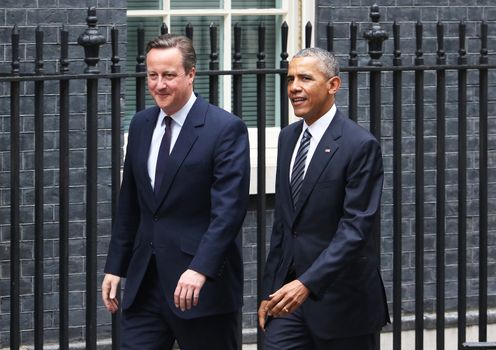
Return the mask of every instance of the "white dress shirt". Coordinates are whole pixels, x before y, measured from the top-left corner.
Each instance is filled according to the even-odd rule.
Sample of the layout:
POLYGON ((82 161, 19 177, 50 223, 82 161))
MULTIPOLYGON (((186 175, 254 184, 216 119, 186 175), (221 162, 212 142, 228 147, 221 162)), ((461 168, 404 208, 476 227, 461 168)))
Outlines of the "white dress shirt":
POLYGON ((337 109, 334 103, 331 109, 309 126, 304 121, 302 131, 295 146, 292 157, 290 167, 290 172, 289 176, 291 181, 291 179, 294 161, 296 157, 297 151, 300 145, 302 137, 306 129, 308 128, 311 135, 310 143, 305 163, 305 167, 304 174, 306 174, 309 164, 318 145, 323 135, 329 126, 335 114, 337 109))
MULTIPOLYGON (((161 142, 165 131, 165 126, 164 119, 166 115, 164 111, 160 109, 160 111, 152 137, 149 151, 147 167, 151 185, 154 189, 156 166, 157 160, 161 142)), ((186 118, 196 99, 196 96, 193 92, 192 95, 184 106, 176 113, 170 116, 172 118, 171 127, 171 138, 170 151, 171 153, 186 118)))

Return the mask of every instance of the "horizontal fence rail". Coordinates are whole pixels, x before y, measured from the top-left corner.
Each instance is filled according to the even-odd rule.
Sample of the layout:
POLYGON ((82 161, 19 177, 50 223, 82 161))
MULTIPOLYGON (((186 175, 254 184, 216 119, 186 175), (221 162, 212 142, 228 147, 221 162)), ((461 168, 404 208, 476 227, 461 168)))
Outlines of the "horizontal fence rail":
MULTIPOLYGON (((359 36, 357 23, 351 23, 349 29, 350 51, 345 59, 349 65, 341 67, 347 100, 343 100, 350 118, 369 128, 385 149, 391 145, 385 170, 391 181, 387 188, 392 198, 382 200, 392 208, 391 215, 382 215, 378 228, 377 247, 379 254, 384 251, 383 243, 389 240, 392 244, 390 291, 392 350, 403 349, 402 331, 407 327, 415 331, 415 349, 424 349, 424 332, 428 327, 436 329, 436 344, 427 349, 446 349, 447 313, 456 311, 457 349, 496 349, 495 343, 488 341, 488 311, 496 308, 487 297, 496 295, 488 286, 489 249, 491 230, 489 226, 490 215, 496 214, 488 202, 494 195, 494 179, 489 178, 494 146, 490 146, 490 123, 496 116, 490 115, 489 104, 490 77, 496 66, 488 60, 488 24, 482 20, 479 31, 480 47, 477 63, 469 63, 466 42, 466 22, 459 22, 457 62, 448 64, 444 23, 437 22, 435 64, 425 64, 424 27, 420 21, 415 26, 415 51, 406 53, 414 58, 413 65, 404 64, 404 53, 401 49, 401 23, 393 22, 390 33, 380 21, 379 7, 373 5, 370 12, 371 24, 362 35, 368 46, 368 64, 359 67, 359 59, 366 55, 357 51, 359 36), (467 342, 467 313, 473 305, 466 301, 474 296, 468 294, 468 263, 477 266, 477 308, 478 342, 467 342), (456 281, 455 307, 447 305, 446 284, 456 281), (405 309, 405 277, 414 285, 413 300, 405 309), (426 305, 426 282, 435 282, 434 305, 426 305), (475 187, 478 192, 474 211, 469 206, 469 194, 475 187), (404 190, 406 176, 414 176, 411 193, 404 190), (383 49, 386 40, 393 40, 393 53, 386 53, 383 49), (456 270, 448 269, 448 255, 456 257, 456 270), (407 195, 413 204, 412 215, 405 215, 407 195), (414 252, 404 251, 406 239, 413 239, 414 252), (435 324, 426 324, 427 308, 434 314, 435 324), (404 225, 414 225, 413 236, 407 237, 404 225), (426 80, 433 78, 434 90, 426 90, 426 80), (476 244, 468 231, 475 226, 477 233, 476 244), (446 131, 456 118, 456 133, 446 131), (410 126, 408 141, 404 139, 406 126, 410 126), (456 106, 456 117, 450 113, 453 102, 456 106), (368 102, 358 98, 367 92, 368 102), (479 109, 473 109, 474 95, 479 109), (469 227, 467 219, 477 217, 469 227), (425 273, 434 264, 434 273, 425 273), (479 145, 476 150, 472 145, 475 139, 479 145)), ((69 33, 62 27, 60 31, 60 55, 58 72, 44 72, 43 30, 36 28, 35 72, 21 73, 19 28, 14 27, 11 36, 11 69, 9 74, 0 75, 0 83, 8 86, 10 96, 9 167, 0 171, 9 173, 10 291, 9 348, 18 349, 27 342, 22 338, 20 272, 23 239, 21 230, 25 222, 20 213, 27 204, 34 207, 34 309, 30 310, 34 327, 32 343, 35 349, 42 349, 47 340, 44 333, 44 276, 45 188, 46 160, 44 100, 47 81, 58 81, 58 264, 58 343, 61 349, 68 349, 73 338, 70 333, 71 317, 69 301, 70 259, 69 248, 70 226, 74 219, 71 215, 71 153, 70 126, 71 86, 78 81, 85 81, 85 201, 85 349, 96 349, 98 336, 97 297, 98 204, 99 138, 99 86, 110 82, 110 147, 106 151, 111 152, 111 219, 115 214, 120 182, 122 150, 122 88, 126 80, 134 80, 136 87, 136 110, 145 109, 146 79, 144 29, 138 28, 136 72, 121 72, 117 28, 110 29, 110 72, 99 72, 99 48, 107 43, 98 28, 95 8, 89 8, 86 30, 77 39, 84 49, 85 72, 71 72, 68 55, 69 33), (33 203, 22 203, 20 194, 25 187, 20 159, 23 152, 21 130, 23 119, 21 104, 25 96, 21 86, 33 85, 34 134, 33 203)), ((233 70, 219 69, 218 29, 213 23, 209 28, 210 44, 209 69, 196 73, 209 79, 209 102, 219 104, 220 76, 232 76, 232 106, 228 106, 236 115, 243 116, 242 100, 245 76, 256 75, 257 175, 256 213, 257 281, 261 281, 266 253, 266 150, 267 103, 266 78, 272 75, 279 77, 279 110, 281 128, 290 122, 286 78, 288 66, 288 26, 284 22, 281 27, 281 49, 279 67, 266 67, 265 28, 262 23, 258 28, 258 50, 256 68, 243 68, 241 27, 234 25, 233 40, 233 70)), ((112 316, 112 349, 119 349, 119 315, 112 316)), ((329 23, 325 28, 327 49, 333 51, 335 27, 329 23)), ((305 28, 305 46, 310 46, 313 28, 309 22, 305 28)), ((194 28, 189 24, 184 32, 191 39, 194 35, 194 28)), ((257 286, 258 303, 261 297, 260 282, 257 286)), ((165 24, 160 29, 161 34, 169 31, 165 24)), ((257 342, 261 342, 262 334, 258 333, 257 342)))

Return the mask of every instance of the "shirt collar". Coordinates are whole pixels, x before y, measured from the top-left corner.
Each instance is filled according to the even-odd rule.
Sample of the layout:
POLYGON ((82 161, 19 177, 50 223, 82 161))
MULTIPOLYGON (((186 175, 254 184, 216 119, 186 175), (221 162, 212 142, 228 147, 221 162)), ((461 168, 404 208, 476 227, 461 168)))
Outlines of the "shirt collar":
POLYGON ((330 124, 336 113, 337 109, 334 103, 331 109, 309 126, 304 122, 303 125, 302 133, 308 128, 311 135, 316 141, 320 141, 320 140, 330 124))
MULTIPOLYGON (((182 127, 185 121, 188 114, 191 109, 197 98, 195 94, 193 92, 190 97, 184 106, 177 112, 170 116, 174 122, 178 124, 181 128, 182 127)), ((159 115, 157 123, 161 124, 163 120, 166 115, 164 111, 161 108, 159 115)))

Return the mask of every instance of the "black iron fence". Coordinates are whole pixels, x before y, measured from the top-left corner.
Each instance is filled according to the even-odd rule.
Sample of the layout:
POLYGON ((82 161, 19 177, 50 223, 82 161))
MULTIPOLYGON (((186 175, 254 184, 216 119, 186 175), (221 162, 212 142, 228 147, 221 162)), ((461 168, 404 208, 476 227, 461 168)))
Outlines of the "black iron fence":
MULTIPOLYGON (((412 313, 416 349, 423 349, 426 312, 425 280, 426 270, 435 267, 435 281, 434 312, 436 335, 436 349, 445 349, 446 282, 456 280, 456 318, 459 349, 496 349, 496 345, 488 342, 488 310, 494 309, 496 290, 488 288, 488 280, 495 280, 488 273, 494 270, 494 259, 489 259, 488 249, 494 249, 494 230, 488 226, 496 213, 488 201, 496 195, 492 174, 495 167, 490 136, 490 121, 496 117, 489 96, 490 77, 496 66, 489 62, 487 22, 481 21, 479 28, 480 46, 477 63, 467 62, 466 23, 459 22, 457 63, 447 64, 443 24, 438 22, 436 60, 435 64, 424 64, 423 23, 417 22, 415 29, 416 45, 414 65, 405 65, 402 60, 400 24, 395 22, 392 27, 394 47, 391 64, 385 62, 383 44, 390 34, 379 22, 379 8, 372 6, 370 28, 362 34, 368 45, 369 63, 360 67, 357 49, 358 25, 350 23, 350 49, 347 66, 342 69, 348 100, 343 102, 351 118, 367 126, 383 144, 392 145, 385 171, 390 179, 388 204, 390 212, 382 217, 382 232, 389 232, 392 273, 389 296, 392 314, 392 349, 401 349, 405 314, 412 313), (470 261, 477 284, 478 342, 467 343, 467 251, 471 252, 470 261), (405 157, 414 154, 411 174, 414 178, 412 191, 413 217, 405 213, 405 157), (404 309, 404 272, 410 272, 414 283, 413 310, 404 309), (414 244, 413 261, 405 261, 404 236, 406 221, 412 223, 414 244), (453 231, 456 238, 456 270, 446 270, 448 248, 452 247, 453 231), (435 160, 428 168, 435 179, 426 184, 426 135, 430 135, 428 150, 435 160), (452 112, 456 103, 456 133, 450 133, 447 124, 448 109, 452 112), (467 208, 467 192, 475 189, 478 194, 475 209, 467 208), (446 210, 452 187, 456 186, 455 213, 446 210), (425 96, 426 79, 434 78, 435 96, 425 96), (467 248, 467 218, 477 233, 467 248), (426 265, 424 252, 433 249, 434 262, 426 265), (405 125, 414 126, 408 136, 414 142, 405 142, 405 125), (364 88, 370 95, 364 113, 362 96, 364 88), (447 183, 447 179, 454 169, 456 181, 447 183), (456 85, 456 98, 446 95, 453 92, 452 84, 456 85), (446 226, 456 217, 456 228, 446 226), (413 103, 413 110, 403 102, 407 99, 413 103), (455 148, 446 138, 457 139, 455 148), (424 129, 427 119, 434 129, 424 129), (467 142, 476 139, 476 150, 467 142), (386 88, 392 96, 381 95, 386 88), (472 107, 475 100, 478 105, 477 111, 472 107), (405 78, 414 85, 405 84, 405 78), (432 212, 426 212, 427 203, 432 212), (432 225, 426 233, 426 224, 432 225), (388 130, 383 134, 385 124, 388 130)), ((44 106, 45 86, 48 81, 58 82, 59 137, 58 152, 58 258, 59 298, 58 305, 59 347, 68 350, 70 341, 69 272, 69 233, 72 216, 69 195, 71 164, 69 154, 71 148, 69 122, 71 97, 70 86, 75 81, 86 81, 85 212, 86 270, 85 313, 85 349, 97 349, 97 258, 98 146, 99 82, 110 83, 111 95, 111 194, 113 215, 120 182, 122 136, 121 125, 121 87, 125 79, 136 79, 136 110, 145 109, 144 33, 138 30, 138 54, 136 72, 121 73, 118 50, 118 30, 111 29, 111 72, 99 72, 99 47, 106 42, 96 27, 96 11, 92 7, 88 12, 88 28, 79 36, 78 43, 84 47, 86 68, 83 74, 70 72, 68 56, 68 32, 62 28, 60 32, 60 56, 58 73, 45 73, 43 69, 43 30, 36 29, 36 52, 34 74, 21 74, 19 58, 19 30, 13 27, 11 38, 11 72, 0 78, 0 83, 7 84, 10 92, 9 165, 3 168, 10 180, 10 254, 9 258, 10 272, 10 349, 19 349, 21 345, 20 268, 23 219, 19 210, 27 203, 21 202, 21 124, 22 83, 33 84, 34 112, 34 198, 31 204, 34 208, 34 307, 32 311, 34 322, 34 349, 42 349, 44 341, 44 177, 46 166, 44 156, 44 106)), ((217 105, 219 101, 219 76, 233 76, 233 112, 241 116, 243 77, 251 74, 257 76, 257 143, 258 155, 256 208, 257 236, 257 278, 259 282, 266 253, 266 170, 265 166, 266 76, 280 76, 280 125, 287 126, 289 112, 286 86, 288 25, 281 26, 281 60, 278 68, 265 66, 265 28, 260 25, 256 68, 242 69, 240 49, 241 32, 238 26, 234 32, 233 70, 219 71, 217 28, 210 26, 211 49, 209 70, 197 73, 209 78, 209 101, 217 105)), ((113 317, 112 348, 118 348, 118 315, 113 317)), ((333 24, 326 26, 327 49, 333 51, 333 24)), ((312 28, 309 23, 306 28, 305 45, 310 46, 312 28)), ((379 252, 384 256, 384 235, 377 238, 379 252)), ((185 35, 193 36, 193 28, 188 27, 185 35)))

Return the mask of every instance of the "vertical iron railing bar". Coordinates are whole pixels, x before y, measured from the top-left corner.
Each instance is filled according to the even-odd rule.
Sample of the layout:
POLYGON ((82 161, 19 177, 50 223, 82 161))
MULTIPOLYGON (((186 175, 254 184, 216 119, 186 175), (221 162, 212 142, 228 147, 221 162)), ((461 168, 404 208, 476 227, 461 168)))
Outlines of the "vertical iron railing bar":
POLYGON ((289 65, 288 58, 287 46, 288 42, 288 26, 286 20, 281 26, 281 55, 280 68, 286 70, 286 73, 279 73, 280 81, 280 125, 281 129, 289 124, 288 98, 287 83, 287 70, 289 65))
MULTIPOLYGON (((211 51, 210 56, 209 69, 214 71, 219 70, 218 52, 218 48, 217 41, 218 43, 217 32, 217 26, 213 23, 211 23, 209 28, 210 40, 210 45, 211 51)), ((209 102, 217 106, 219 105, 219 75, 210 75, 209 78, 209 102)))
POLYGON ((187 23, 186 27, 185 28, 185 35, 188 39, 189 38, 192 42, 193 40, 194 29, 191 23, 187 23))
MULTIPOLYGON (((121 151, 121 88, 122 82, 120 77, 111 78, 111 123, 112 127, 111 134, 111 154, 112 164, 111 168, 112 186, 111 204, 112 208, 112 225, 116 216, 119 191, 120 187, 121 151)), ((111 73, 120 73, 121 69, 119 64, 120 58, 118 53, 119 41, 119 30, 112 26, 111 33, 111 43, 112 53, 111 62, 111 73)), ((120 349, 120 324, 122 315, 121 310, 112 314, 112 349, 116 350, 120 349)), ((119 303, 121 299, 121 287, 119 283, 117 289, 116 297, 119 303)))
POLYGON ((328 23, 326 27, 327 41, 327 51, 332 52, 334 51, 334 26, 330 23, 328 23))
MULTIPOLYGON (((233 82, 232 93, 233 97, 232 102, 232 113, 242 119, 242 74, 236 75, 233 74, 233 82)), ((241 26, 236 22, 234 29, 234 42, 233 63, 233 67, 241 68, 241 26)), ((237 315, 237 316, 240 327, 239 327, 237 336, 239 340, 238 345, 238 350, 241 350, 242 346, 243 332, 242 328, 243 312, 241 308, 237 315)), ((215 34, 215 44, 210 50, 215 53, 215 61, 217 58, 217 29, 215 29, 215 33, 210 32, 211 36, 215 34)), ((218 90, 218 80, 219 74, 215 74, 217 81, 217 86, 210 86, 210 94, 212 89, 218 90)), ((237 239, 243 247, 243 236, 241 232, 237 239)), ((219 71, 219 64, 217 60, 218 65, 209 67, 211 70, 219 71)), ((210 39, 212 44, 214 39, 210 39)))
MULTIPOLYGON (((445 249, 445 235, 446 231, 445 222, 446 217, 445 202, 446 185, 445 176, 446 158, 445 146, 446 110, 445 106, 446 100, 446 74, 445 70, 438 70, 436 77, 436 112, 437 116, 436 131, 436 350, 443 350, 445 347, 445 249)), ((446 56, 444 48, 444 25, 439 21, 436 26, 437 34, 437 65, 446 65, 446 56)))
MULTIPOLYGON (((34 82, 35 97, 34 95, 34 125, 35 147, 34 151, 35 163, 35 220, 34 229, 35 233, 34 242, 34 262, 35 266, 34 287, 34 349, 43 349, 44 313, 44 278, 43 274, 44 264, 44 181, 44 96, 44 80, 34 82)), ((35 31, 35 75, 43 75, 43 45, 44 33, 38 25, 35 31)))
POLYGON ((312 25, 310 21, 309 20, 305 26, 305 48, 310 48, 311 44, 312 36, 312 29, 313 29, 312 25))
MULTIPOLYGON (((266 155, 265 157, 266 141, 265 131, 266 123, 266 94, 265 90, 266 74, 257 74, 257 150, 258 148, 257 157, 257 282, 257 306, 262 300, 263 295, 262 280, 265 263, 266 253, 266 155)), ((265 58, 265 25, 261 23, 258 28, 258 41, 257 68, 265 68, 266 63, 265 58)), ((257 343, 259 350, 262 346, 262 332, 257 328, 257 343)))
MULTIPOLYGON (((97 175, 98 127, 97 123, 98 101, 98 77, 86 79, 87 94, 86 103, 86 144, 86 165, 87 169, 86 174, 86 322, 85 337, 87 350, 97 350, 97 335, 97 301, 96 297, 97 291, 97 199, 97 175)), ((83 33, 79 36, 78 41, 79 45, 83 46, 85 50, 86 73, 98 74, 99 50, 100 45, 104 44, 106 40, 98 31, 97 26, 96 8, 91 6, 88 10, 87 27, 83 33)))
MULTIPOLYGON (((348 74, 349 83, 348 94, 349 116, 351 120, 357 121, 358 109, 358 72, 354 71, 350 71, 348 74)), ((350 48, 348 64, 351 67, 358 67, 357 39, 358 26, 355 22, 351 22, 350 27, 350 48)))
MULTIPOLYGON (((242 74, 233 74, 233 113, 241 118, 243 117, 242 114, 242 74)), ((241 32, 242 28, 237 22, 234 27, 234 41, 233 64, 233 69, 242 69, 242 65, 241 44, 241 32)))
MULTIPOLYGON (((402 317, 401 318, 402 290, 402 163, 402 141, 402 71, 395 71, 393 74, 393 350, 401 350, 401 345, 402 317)), ((394 47, 394 51, 393 66, 402 66, 400 44, 400 25, 395 21, 393 25, 394 47)))
MULTIPOLYGON (((423 350, 424 312, 424 138, 424 110, 423 106, 424 98, 424 71, 415 71, 415 350, 423 350)), ((421 22, 416 22, 416 52, 415 65, 423 65, 424 62, 422 44, 422 38, 423 26, 421 22)))
MULTIPOLYGON (((467 246, 466 237, 467 231, 466 220, 467 208, 466 199, 467 181, 466 177, 467 165, 467 101, 467 92, 466 88, 467 80, 467 71, 461 68, 458 72, 458 348, 461 349, 466 339, 466 271, 467 255, 466 250, 467 246)), ((459 51, 458 64, 464 64, 467 62, 465 42, 466 25, 462 20, 459 25, 459 51)))
MULTIPOLYGON (((12 81, 10 84, 10 337, 9 342, 11 350, 19 350, 20 344, 20 81, 12 81)), ((19 30, 15 25, 11 34, 12 59, 11 64, 11 75, 18 78, 20 65, 19 56, 19 30)))
MULTIPOLYGON (((59 87, 60 96, 59 105, 59 210, 59 343, 60 349, 69 350, 69 304, 68 300, 69 296, 69 102, 70 104, 69 94, 70 80, 59 80, 59 87)), ((65 74, 69 71, 68 48, 69 33, 63 26, 60 32, 61 47, 60 60, 60 73, 65 74)))
MULTIPOLYGON (((146 71, 145 64, 145 34, 143 26, 142 27, 141 23, 137 29, 137 55, 136 59, 137 63, 135 68, 137 73, 144 72, 146 71)), ((145 77, 138 76, 136 79, 136 89, 135 93, 136 97, 136 112, 140 111, 145 109, 145 77)))
MULTIPOLYGON (((479 341, 483 342, 487 341, 487 332, 488 284, 488 192, 488 92, 488 69, 480 69, 479 74, 479 141, 479 217, 479 325, 479 341)), ((485 20, 481 22, 481 46, 479 64, 488 64, 488 50, 487 46, 488 32, 488 26, 485 20)))
MULTIPOLYGON (((380 14, 378 6, 375 4, 370 7, 370 16, 371 22, 368 30, 363 33, 364 38, 368 41, 368 51, 370 58, 368 66, 382 67, 381 59, 383 52, 383 42, 388 38, 388 34, 383 29, 380 24, 380 14)), ((381 145, 381 135, 381 90, 382 70, 370 71, 370 84, 369 88, 370 104, 370 131, 381 145)), ((374 232, 375 245, 377 261, 378 266, 381 267, 381 218, 382 216, 379 210, 374 220, 372 232, 374 232)), ((375 347, 380 348, 380 337, 377 337, 375 347)))
POLYGON ((168 33, 168 28, 166 23, 164 22, 163 22, 160 28, 160 34, 163 35, 168 33))

